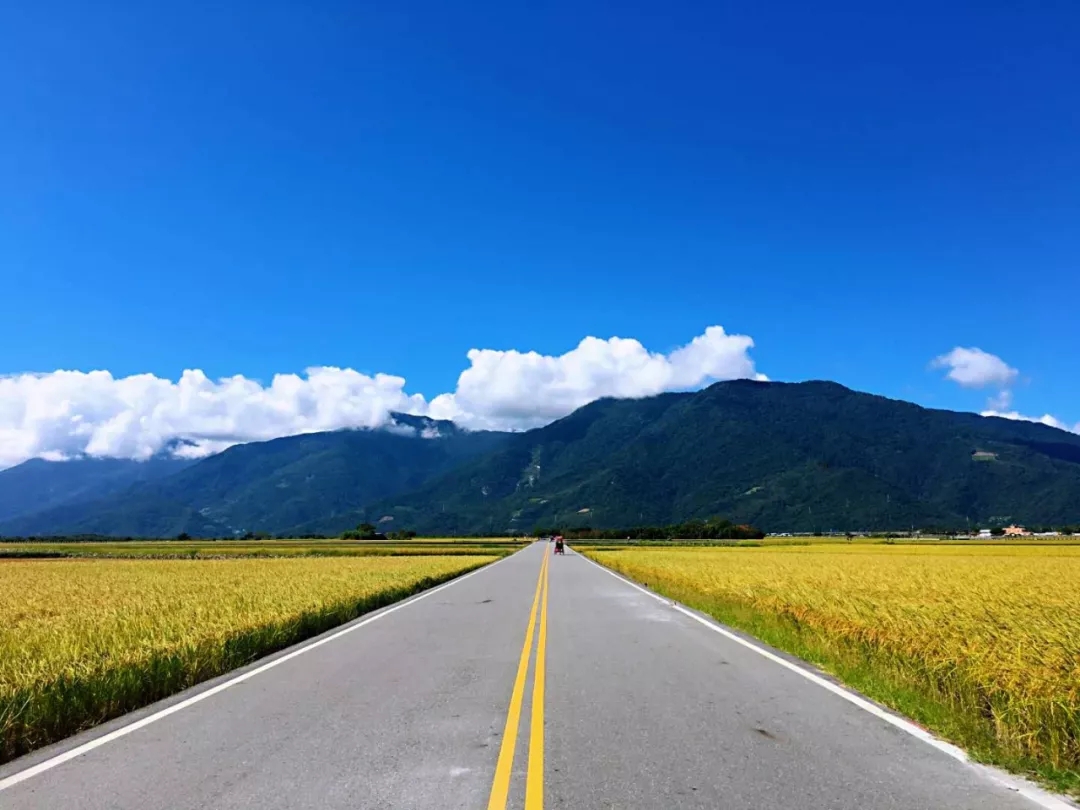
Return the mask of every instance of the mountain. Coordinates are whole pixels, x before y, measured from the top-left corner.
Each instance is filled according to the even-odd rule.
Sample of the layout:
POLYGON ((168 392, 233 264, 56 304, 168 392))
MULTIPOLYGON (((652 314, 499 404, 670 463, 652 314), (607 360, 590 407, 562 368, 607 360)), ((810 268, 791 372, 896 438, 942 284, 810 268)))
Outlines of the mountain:
MULTIPOLYGON (((646 399, 597 401, 544 428, 518 434, 468 433, 450 423, 400 415, 390 430, 353 430, 305 435, 238 446, 173 473, 92 499, 79 497, 0 521, 0 535, 98 533, 124 536, 225 536, 246 532, 335 534, 362 521, 431 534, 527 531, 538 525, 611 527, 666 524, 717 515, 772 531, 794 531, 985 526, 1010 522, 1041 524, 1080 523, 1080 436, 1041 425, 926 408, 852 390, 829 382, 765 383, 744 380, 716 384, 700 392, 666 394, 646 399)), ((20 503, 0 486, 0 504, 20 503)))
POLYGON ((766 383, 742 380, 718 383, 700 392, 667 394, 642 400, 599 400, 546 427, 509 437, 498 451, 466 463, 410 493, 385 499, 368 511, 394 517, 392 525, 428 533, 498 532, 544 525, 611 527, 640 524, 661 524, 719 515, 774 531, 798 531, 982 525, 1012 521, 1038 523, 1080 523, 1080 436, 1038 424, 932 409, 850 390, 832 382, 766 383))
POLYGON ((178 472, 193 463, 189 460, 156 456, 145 461, 102 458, 81 457, 65 461, 48 461, 41 459, 32 459, 16 466, 0 471, 0 521, 6 521, 38 511, 95 500, 127 489, 137 483, 156 480, 178 472))
POLYGON ((472 457, 495 449, 506 434, 463 431, 452 423, 396 414, 394 427, 378 430, 348 430, 309 434, 237 446, 193 464, 172 475, 113 492, 95 500, 63 504, 0 522, 0 535, 12 536, 96 533, 118 536, 174 536, 182 531, 195 536, 227 536, 247 532, 338 532, 354 526, 353 511, 381 498, 418 488, 426 481, 472 457))

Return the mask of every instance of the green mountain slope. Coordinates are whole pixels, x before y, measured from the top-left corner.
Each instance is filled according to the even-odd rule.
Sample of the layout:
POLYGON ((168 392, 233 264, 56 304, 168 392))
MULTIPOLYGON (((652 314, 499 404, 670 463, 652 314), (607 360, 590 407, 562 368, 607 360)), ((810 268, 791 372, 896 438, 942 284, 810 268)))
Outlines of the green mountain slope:
POLYGON ((48 461, 41 459, 32 459, 16 466, 0 471, 0 522, 35 512, 76 503, 91 501, 125 490, 137 483, 159 479, 178 472, 193 463, 189 460, 156 457, 143 461, 87 457, 63 461, 48 461))
POLYGON ((880 529, 938 525, 959 527, 1008 521, 1051 523, 1080 521, 1080 437, 1041 425, 929 409, 820 382, 792 384, 735 381, 716 384, 701 392, 628 401, 600 400, 545 428, 513 436, 495 453, 462 465, 407 496, 388 498, 368 511, 393 516, 395 526, 429 532, 503 531, 550 524, 607 527, 642 523, 659 524, 719 514, 771 530, 880 529))
POLYGON ((1080 523, 1080 436, 1040 425, 929 409, 820 382, 791 384, 732 381, 695 393, 668 394, 640 400, 600 400, 544 428, 520 434, 467 433, 448 423, 399 416, 399 431, 340 431, 239 446, 168 476, 90 501, 82 500, 0 521, 0 535, 91 533, 140 536, 221 536, 247 532, 335 534, 362 521, 432 534, 527 531, 538 525, 613 527, 637 524, 666 524, 717 515, 776 531, 988 526, 997 523, 1080 523))
POLYGON ((462 431, 450 423, 400 415, 396 419, 401 430, 351 430, 311 434, 237 446, 194 464, 174 475, 92 501, 66 505, 0 522, 0 536, 96 533, 120 536, 172 536, 184 531, 194 536, 226 536, 244 532, 337 531, 353 526, 351 512, 378 499, 418 487, 431 478, 480 453, 488 452, 502 441, 504 434, 462 431), (420 437, 423 430, 439 436, 420 437))

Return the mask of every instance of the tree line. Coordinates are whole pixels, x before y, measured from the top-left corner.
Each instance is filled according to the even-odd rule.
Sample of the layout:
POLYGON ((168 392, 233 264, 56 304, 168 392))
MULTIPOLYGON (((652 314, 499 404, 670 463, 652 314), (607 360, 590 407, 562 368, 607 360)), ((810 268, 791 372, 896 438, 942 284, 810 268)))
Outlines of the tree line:
POLYGON ((343 540, 396 540, 403 541, 415 539, 417 535, 416 531, 407 530, 393 531, 386 534, 378 531, 377 527, 373 524, 365 522, 360 524, 354 529, 343 532, 339 538, 343 540))
POLYGON ((567 539, 578 540, 704 540, 713 539, 722 540, 763 539, 766 535, 764 531, 747 524, 736 524, 724 519, 714 518, 707 520, 693 520, 662 526, 637 526, 625 528, 603 529, 584 527, 551 528, 537 527, 534 531, 535 536, 561 535, 567 539))

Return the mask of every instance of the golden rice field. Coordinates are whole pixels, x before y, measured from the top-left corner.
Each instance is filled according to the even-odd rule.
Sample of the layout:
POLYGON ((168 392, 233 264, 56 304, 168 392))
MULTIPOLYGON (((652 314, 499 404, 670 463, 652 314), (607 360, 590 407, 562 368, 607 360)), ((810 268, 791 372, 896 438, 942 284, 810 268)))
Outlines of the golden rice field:
POLYGON ((0 560, 16 558, 89 557, 153 558, 158 559, 305 556, 387 556, 507 554, 522 546, 521 540, 433 539, 400 542, 382 541, 292 540, 236 541, 193 540, 189 541, 164 540, 150 541, 34 542, 0 542, 0 560))
POLYGON ((188 687, 415 592, 492 561, 496 556, 424 556, 186 560, 62 559, 0 561, 0 762, 188 687))
POLYGON ((672 598, 702 610, 829 669, 848 682, 972 749, 978 758, 1038 773, 1068 790, 1080 789, 1080 546, 956 546, 812 545, 786 547, 583 550, 596 560, 672 598))

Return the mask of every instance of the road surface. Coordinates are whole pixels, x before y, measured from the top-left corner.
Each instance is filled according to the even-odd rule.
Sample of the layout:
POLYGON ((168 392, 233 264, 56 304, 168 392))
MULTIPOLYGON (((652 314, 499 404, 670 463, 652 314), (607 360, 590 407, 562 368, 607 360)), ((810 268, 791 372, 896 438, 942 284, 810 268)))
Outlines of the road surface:
POLYGON ((565 808, 569 810, 699 808, 914 810, 1029 810, 1040 805, 858 706, 572 553, 554 558, 545 544, 536 544, 494 565, 311 642, 0 768, 0 807, 4 810, 226 810, 522 808, 565 808))

